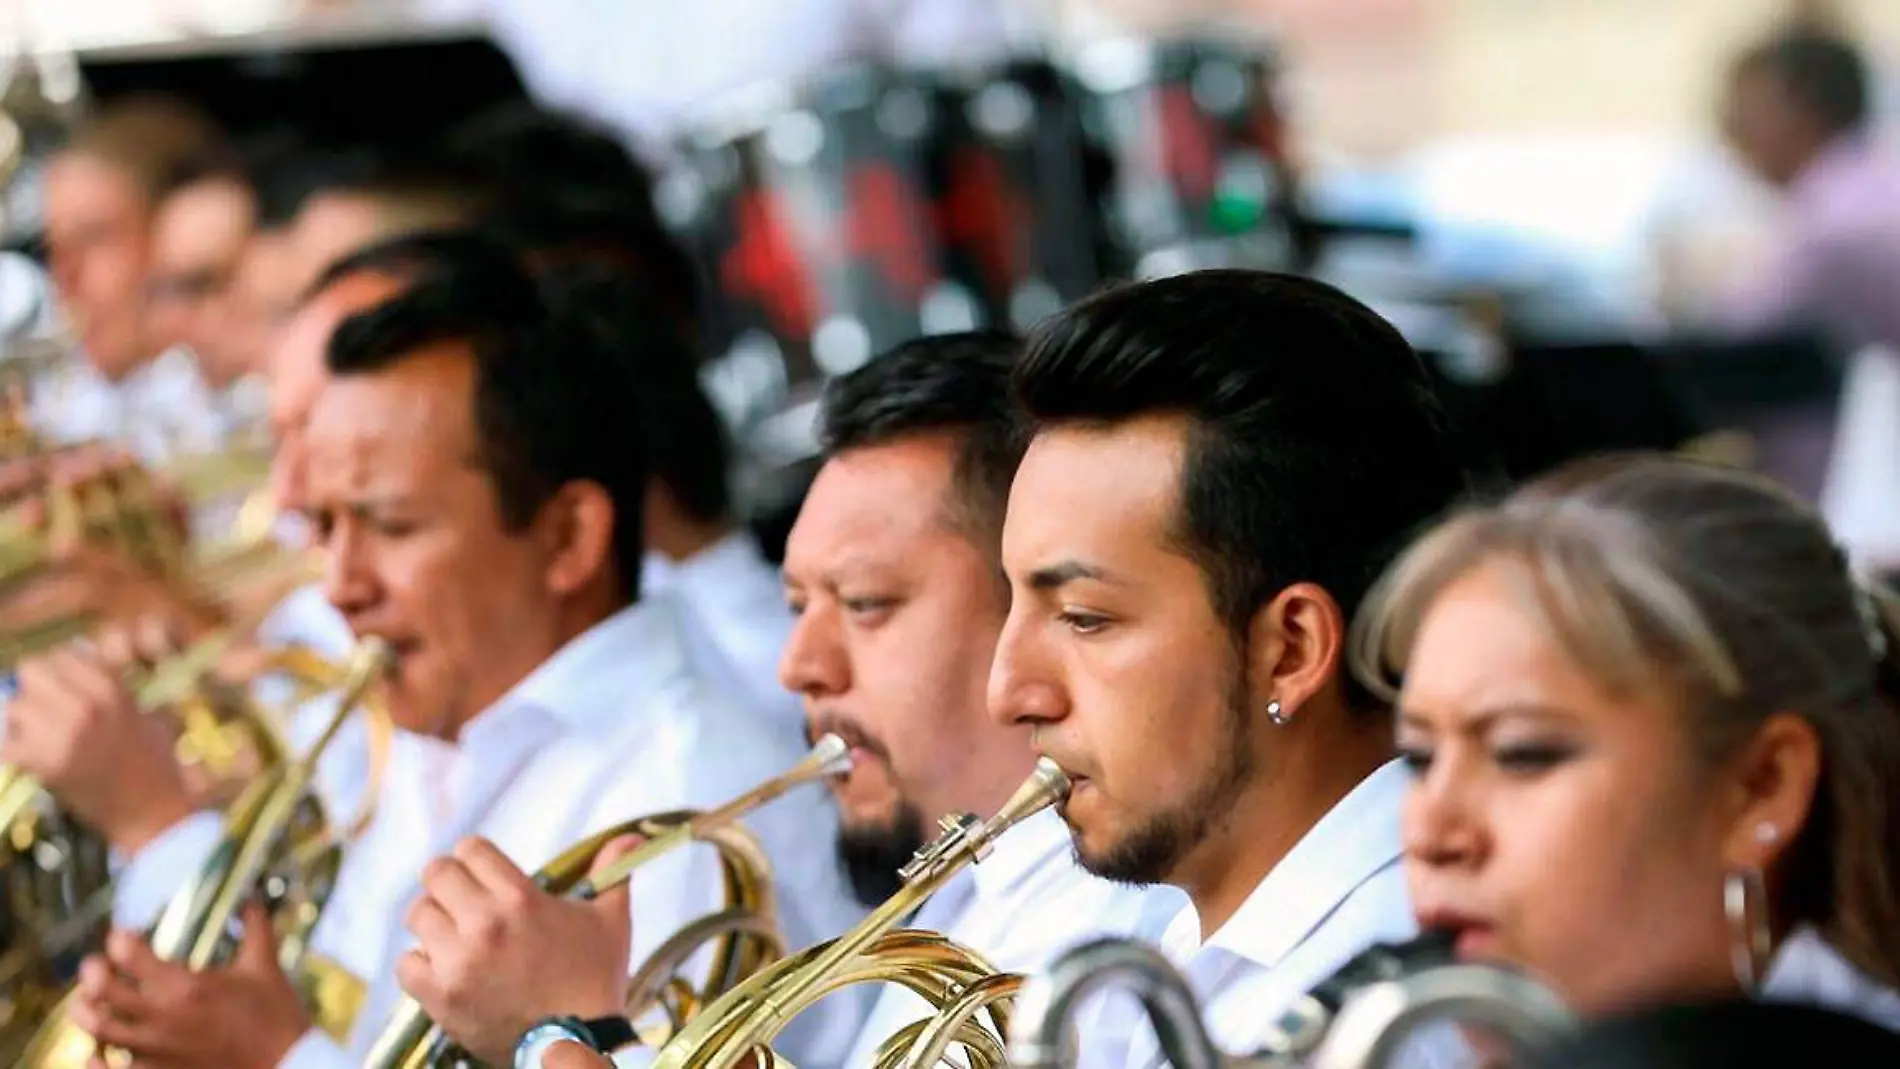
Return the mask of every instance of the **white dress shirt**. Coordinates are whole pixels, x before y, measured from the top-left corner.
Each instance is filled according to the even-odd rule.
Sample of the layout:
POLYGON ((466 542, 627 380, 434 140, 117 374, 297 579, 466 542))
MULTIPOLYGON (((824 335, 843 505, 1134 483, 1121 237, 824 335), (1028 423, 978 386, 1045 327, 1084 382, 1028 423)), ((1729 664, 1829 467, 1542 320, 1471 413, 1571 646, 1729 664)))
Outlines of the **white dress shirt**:
POLYGON ((176 457, 220 450, 228 441, 232 430, 223 399, 204 382, 192 357, 185 350, 174 347, 113 383, 82 358, 73 360, 35 382, 31 402, 32 419, 39 430, 58 443, 104 440, 117 443, 148 463, 161 464, 176 457))
MULTIPOLYGON (((664 810, 715 805, 790 767, 803 755, 801 746, 761 729, 755 718, 713 695, 688 670, 672 599, 657 595, 617 614, 572 641, 464 728, 457 743, 398 733, 375 819, 347 851, 334 893, 313 938, 313 949, 371 985, 346 1046, 309 1032, 282 1063, 288 1069, 358 1066, 401 996, 393 975, 395 960, 414 942, 402 925, 425 863, 468 835, 485 836, 524 869, 533 870, 580 837, 631 817, 664 810)), ((772 857, 781 926, 791 946, 800 946, 839 934, 863 913, 850 899, 836 856, 834 810, 821 790, 810 787, 781 798, 746 821, 772 857)), ((640 962, 683 925, 719 903, 717 865, 710 849, 694 848, 654 863, 632 882, 633 962, 640 962)), ((848 1003, 818 1012, 787 1038, 801 1064, 826 1065, 852 1034, 856 1008, 848 1003)), ((179 866, 180 841, 216 838, 216 815, 200 814, 140 853, 131 870, 153 861, 179 866)), ((121 895, 120 923, 143 921, 121 895)))
MULTIPOLYGON (((1090 939, 1113 936, 1154 939, 1188 902, 1182 893, 1169 887, 1147 889, 1112 883, 1088 874, 1074 860, 1070 832, 1057 813, 1045 810, 1002 836, 989 857, 959 873, 920 908, 907 927, 942 932, 1004 972, 1030 973, 1042 969, 1058 954, 1090 939)), ((893 984, 883 988, 846 1066, 872 1066, 878 1046, 910 1023, 933 1015, 931 1006, 904 986, 893 984)), ((1095 1028, 1090 1038, 1090 1050, 1100 1052, 1126 1045, 1128 1032, 1116 1039, 1095 1028)))
POLYGON ((740 529, 681 562, 650 551, 643 562, 642 590, 674 593, 684 610, 683 631, 689 665, 703 678, 725 688, 731 696, 769 721, 803 735, 804 719, 800 698, 780 685, 777 667, 794 625, 778 570, 765 559, 752 535, 740 529))
POLYGON ((1790 1001, 1814 1005, 1855 1016, 1892 1031, 1900 1032, 1900 993, 1861 972, 1829 944, 1812 927, 1803 926, 1795 930, 1777 950, 1758 995, 1767 1001, 1790 1001))
MULTIPOLYGON (((1162 950, 1182 969, 1199 1000, 1211 1038, 1223 1050, 1240 1055, 1257 1050, 1284 1009, 1373 943, 1402 941, 1417 935, 1401 867, 1400 806, 1408 785, 1408 772, 1395 760, 1375 771, 1326 814, 1266 876, 1228 922, 1202 943, 1198 916, 1190 905, 1176 917, 1161 941, 1162 950)), ((1141 1028, 1124 1063, 1132 1069, 1152 1069, 1165 1063, 1149 1029, 1141 1028)), ((1085 1046, 1083 1069, 1113 1063, 1101 1061, 1085 1046)))

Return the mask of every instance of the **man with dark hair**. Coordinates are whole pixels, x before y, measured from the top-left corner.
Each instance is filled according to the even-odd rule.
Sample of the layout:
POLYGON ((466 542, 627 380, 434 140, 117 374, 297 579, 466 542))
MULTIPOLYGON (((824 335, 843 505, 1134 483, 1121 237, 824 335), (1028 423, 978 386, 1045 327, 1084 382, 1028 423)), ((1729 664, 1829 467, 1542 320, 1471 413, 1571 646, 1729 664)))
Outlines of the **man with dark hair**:
POLYGON ((620 144, 579 121, 528 107, 513 106, 475 119, 448 139, 450 159, 494 192, 494 201, 476 223, 478 230, 519 251, 536 269, 588 269, 604 292, 592 305, 606 313, 601 322, 639 381, 654 483, 646 514, 647 556, 643 581, 652 589, 675 593, 686 611, 689 647, 708 675, 731 681, 735 694, 778 724, 792 724, 797 704, 776 683, 775 666, 790 627, 776 573, 751 534, 733 520, 730 489, 731 449, 722 420, 700 383, 695 267, 683 248, 661 225, 651 203, 651 181, 645 169, 620 144))
MULTIPOLYGON (((823 463, 788 541, 784 589, 798 619, 781 667, 784 684, 803 696, 810 733, 837 732, 853 745, 854 768, 832 786, 842 819, 841 850, 861 902, 880 903, 899 888, 898 870, 936 831, 935 819, 950 813, 992 814, 1030 773, 1035 757, 1027 728, 990 723, 983 705, 991 658, 1009 599, 997 565, 1004 506, 1019 453, 1007 383, 1022 343, 1008 334, 976 333, 920 339, 899 347, 830 384, 822 403, 823 463)), ((995 852, 936 893, 907 926, 940 931, 1007 971, 1037 969, 1056 953, 1091 936, 1159 931, 1158 916, 1179 907, 1178 895, 1143 893, 1090 877, 1073 865, 1061 821, 1052 813, 1032 819, 997 842, 995 852)), ((917 997, 894 985, 879 998, 842 1067, 869 1066, 879 1045, 929 1011, 917 997)), ((578 1049, 525 1049, 530 1065, 600 1065, 578 1049)))
POLYGON ((113 102, 88 118, 49 160, 42 183, 48 259, 61 310, 76 335, 84 358, 35 386, 32 410, 34 425, 55 441, 109 440, 127 447, 147 460, 160 461, 177 452, 216 448, 221 427, 213 412, 213 396, 187 353, 173 349, 154 327, 147 292, 155 210, 168 182, 184 163, 203 154, 219 141, 216 126, 191 106, 168 97, 136 96, 113 102))
POLYGON ((1746 166, 1786 195, 1790 210, 1785 234, 1761 271, 1718 307, 1715 323, 1730 330, 1750 333, 1790 328, 1817 328, 1852 346, 1877 343, 1900 348, 1900 305, 1891 298, 1900 284, 1900 164, 1870 136, 1871 78, 1859 53, 1849 42, 1815 29, 1792 29, 1744 52, 1730 73, 1722 121, 1729 141, 1746 166))
POLYGON ((590 276, 589 306, 600 311, 596 324, 633 376, 653 481, 646 499, 643 587, 673 595, 680 604, 689 654, 704 676, 728 686, 730 693, 778 727, 790 732, 800 723, 796 698, 777 684, 776 666, 792 626, 777 571, 764 557, 752 534, 733 521, 730 476, 731 449, 724 424, 700 383, 688 340, 664 325, 678 310, 673 302, 612 264, 566 268, 590 276))
POLYGON ((431 150, 388 151, 361 149, 315 170, 304 184, 287 235, 286 283, 297 293, 303 293, 326 268, 351 253, 379 242, 410 234, 467 226, 492 204, 493 192, 476 176, 445 155, 431 150))
MULTIPOLYGON (((526 873, 584 835, 640 814, 715 805, 792 765, 801 748, 714 697, 688 669, 670 600, 640 590, 641 513, 649 479, 631 376, 548 280, 537 286, 510 251, 466 236, 429 234, 366 251, 325 279, 324 287, 371 272, 403 281, 400 292, 338 326, 328 345, 328 379, 303 431, 305 505, 330 561, 325 591, 359 637, 382 639, 395 655, 383 692, 400 734, 372 823, 351 845, 312 948, 371 984, 346 1037, 319 1035, 277 964, 257 914, 232 964, 196 973, 160 960, 130 931, 113 932, 106 958, 83 967, 74 1019, 102 1042, 162 1064, 210 1067, 358 1065, 403 987, 417 996, 457 1040, 490 1064, 502 1064, 517 1034, 547 1012, 611 1013, 625 981, 630 967, 720 898, 715 861, 688 851, 644 869, 632 888, 583 905, 536 893, 526 873), (532 939, 508 938, 510 921, 527 926, 532 939), (406 953, 405 928, 429 949, 406 953)), ((819 854, 834 825, 821 800, 808 793, 783 799, 747 820, 773 858, 780 923, 795 944, 834 935, 855 917, 836 866, 819 854)), ((216 814, 197 814, 164 834, 191 836, 216 814)))
MULTIPOLYGON (((1388 559, 1460 492, 1464 484, 1422 364, 1395 329, 1354 300, 1320 282, 1258 272, 1210 271, 1105 291, 1040 327, 1014 377, 1015 394, 1034 431, 1009 498, 1002 557, 1013 595, 990 682, 990 710, 1005 726, 1032 731, 1036 747, 1068 771, 1075 786, 1063 810, 1081 866, 1111 881, 1178 886, 1192 900, 1162 940, 1203 998, 1214 1036, 1226 1050, 1253 1050, 1283 1008, 1368 944, 1414 933, 1401 870, 1398 815, 1408 776, 1393 755, 1391 715, 1348 675, 1344 646, 1352 613, 1388 559)), ((1160 1056, 1145 1043, 1127 1061, 1149 1067, 1160 1056)))

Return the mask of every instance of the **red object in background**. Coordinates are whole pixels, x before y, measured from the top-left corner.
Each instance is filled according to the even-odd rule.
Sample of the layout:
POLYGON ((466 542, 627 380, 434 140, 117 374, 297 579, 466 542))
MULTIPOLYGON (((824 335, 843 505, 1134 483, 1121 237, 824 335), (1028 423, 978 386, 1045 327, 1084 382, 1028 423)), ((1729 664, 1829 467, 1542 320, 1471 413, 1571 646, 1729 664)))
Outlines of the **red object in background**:
POLYGON ((1164 173, 1189 200, 1202 201, 1211 197, 1215 189, 1218 169, 1218 151, 1211 131, 1209 118, 1201 112, 1189 88, 1178 84, 1161 87, 1159 130, 1164 173))
POLYGON ((879 266, 881 275, 899 297, 915 306, 938 275, 930 254, 930 247, 922 230, 930 218, 917 191, 890 164, 879 161, 863 164, 853 172, 849 185, 851 196, 845 239, 849 255, 868 257, 879 266))
POLYGON ((1030 214, 1021 197, 1014 195, 996 157, 976 146, 966 146, 957 151, 950 162, 945 192, 938 206, 937 223, 947 246, 967 251, 992 294, 1007 294, 1026 272, 1018 239, 1031 226, 1030 214))
POLYGON ((736 241, 722 259, 720 276, 723 287, 733 296, 757 300, 782 338, 808 339, 815 327, 816 313, 813 284, 783 207, 769 191, 748 189, 739 192, 736 205, 736 241))

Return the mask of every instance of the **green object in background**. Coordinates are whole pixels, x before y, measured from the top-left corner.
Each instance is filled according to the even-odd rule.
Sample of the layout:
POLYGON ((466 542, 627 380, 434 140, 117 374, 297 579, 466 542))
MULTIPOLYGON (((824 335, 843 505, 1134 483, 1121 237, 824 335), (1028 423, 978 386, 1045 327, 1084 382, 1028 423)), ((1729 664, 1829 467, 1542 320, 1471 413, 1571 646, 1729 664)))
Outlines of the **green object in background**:
POLYGON ((1226 236, 1240 235, 1256 229, 1260 224, 1265 214, 1265 203, 1256 197, 1223 190, 1215 193, 1208 206, 1208 222, 1216 233, 1226 236))

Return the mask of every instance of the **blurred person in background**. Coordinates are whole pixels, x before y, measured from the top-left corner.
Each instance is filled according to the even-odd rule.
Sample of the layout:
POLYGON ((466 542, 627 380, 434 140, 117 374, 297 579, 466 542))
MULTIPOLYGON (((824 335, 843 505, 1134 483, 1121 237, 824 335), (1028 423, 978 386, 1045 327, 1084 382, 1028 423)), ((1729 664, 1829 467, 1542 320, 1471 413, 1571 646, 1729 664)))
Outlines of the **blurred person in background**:
POLYGON ((1900 207, 1900 163, 1871 137, 1872 91, 1867 65, 1853 43, 1819 30, 1796 27, 1744 51, 1730 72, 1723 118, 1725 135, 1745 166, 1785 197, 1786 229, 1758 273, 1709 310, 1712 323, 1730 333, 1755 334, 1793 328, 1813 328, 1851 347, 1876 343, 1900 349, 1900 344, 1900 207))
POLYGON ((282 285, 293 295, 302 294, 330 265, 357 251, 386 240, 424 231, 457 227, 471 222, 489 201, 486 189, 433 152, 406 154, 365 149, 313 167, 314 172, 306 185, 283 239, 282 285))
POLYGON ((781 727, 802 725, 798 701, 778 683, 777 664, 792 629, 779 575, 749 531, 736 520, 731 490, 732 446, 716 409, 699 381, 699 280, 691 257, 661 223, 652 203, 652 177, 612 136, 578 119, 530 106, 507 105, 471 120, 447 138, 452 169, 481 183, 494 199, 478 226, 537 265, 590 263, 622 290, 620 297, 595 303, 627 320, 614 333, 630 342, 619 349, 639 383, 652 479, 644 511, 647 544, 642 579, 644 590, 673 592, 682 604, 687 652, 705 678, 727 684, 731 696, 781 727))
POLYGON ((54 440, 108 439, 126 445, 147 459, 216 446, 219 426, 212 395, 187 354, 167 350, 152 321, 147 289, 156 210, 166 183, 188 160, 206 153, 219 137, 211 122, 181 102, 142 96, 107 105, 81 125, 47 165, 44 178, 44 212, 49 263, 63 314, 75 332, 83 358, 34 392, 34 421, 54 440))
POLYGON ((244 327, 238 278, 257 230, 257 197, 244 159, 231 150, 222 150, 189 162, 173 179, 159 201, 155 216, 148 292, 153 329, 165 341, 182 345, 194 356, 201 377, 213 392, 228 433, 236 433, 254 425, 262 416, 263 401, 258 376, 263 353, 250 347, 257 341, 244 327))

